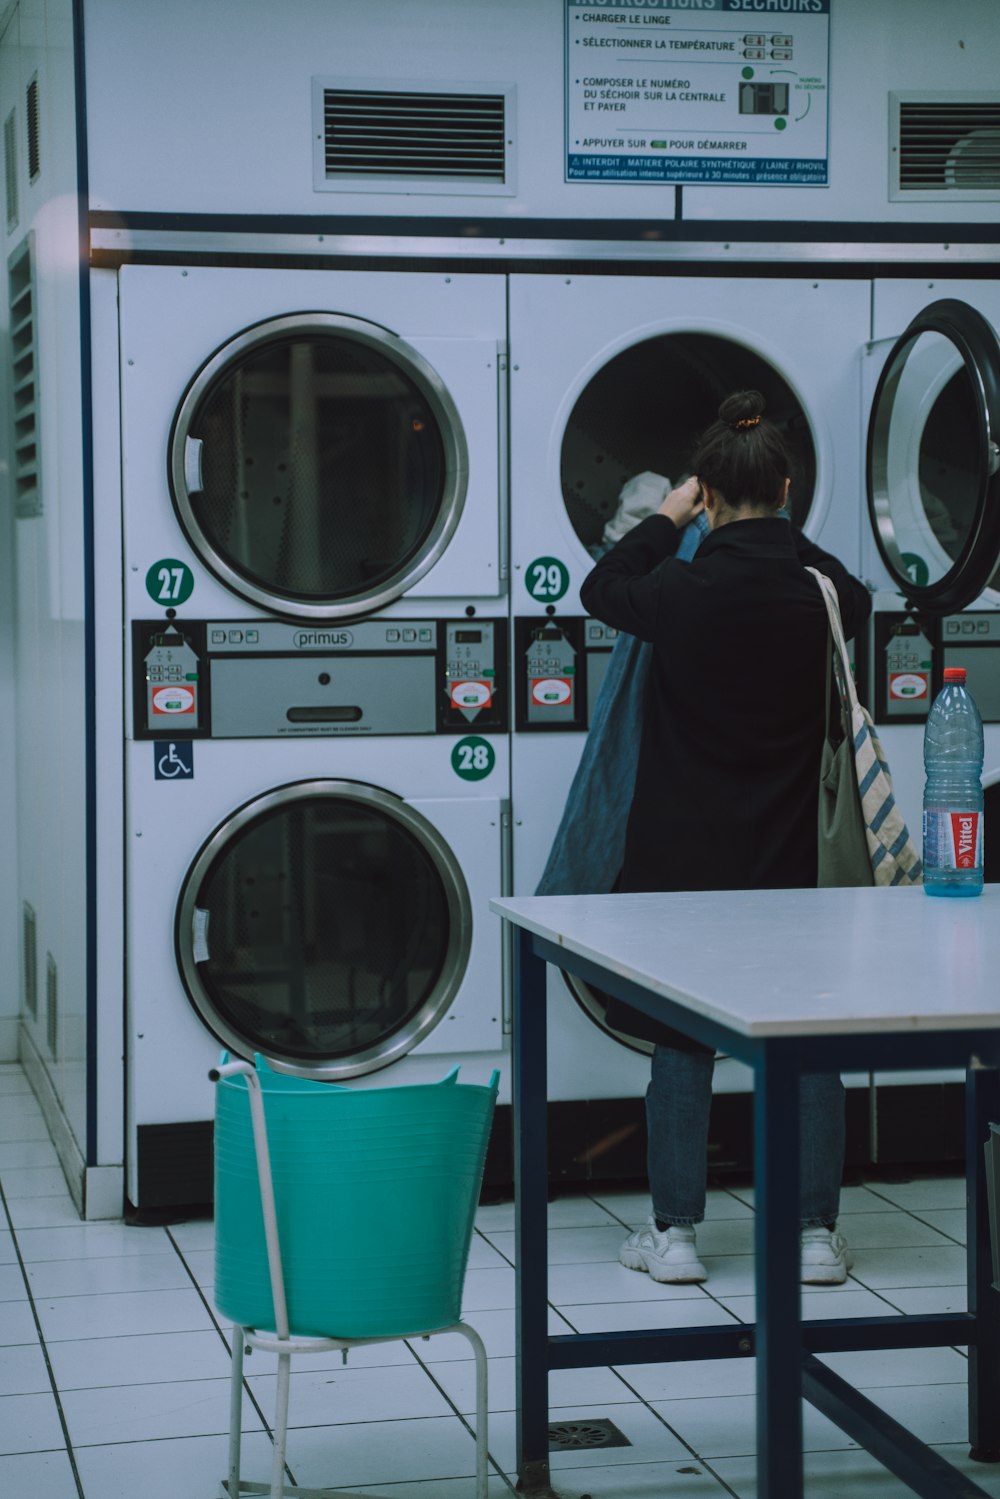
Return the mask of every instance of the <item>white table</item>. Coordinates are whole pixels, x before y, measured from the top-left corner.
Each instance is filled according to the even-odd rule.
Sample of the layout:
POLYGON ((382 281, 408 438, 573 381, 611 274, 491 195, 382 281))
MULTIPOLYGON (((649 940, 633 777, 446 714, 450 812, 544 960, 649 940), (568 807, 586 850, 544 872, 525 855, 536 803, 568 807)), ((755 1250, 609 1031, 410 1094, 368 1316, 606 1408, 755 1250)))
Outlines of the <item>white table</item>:
POLYGON ((992 1290, 983 1151, 990 1119, 1000 1119, 1000 886, 988 886, 981 899, 931 899, 920 888, 724 892, 495 899, 490 906, 519 930, 514 1009, 513 1100, 516 1202, 518 1470, 526 1492, 548 1493, 548 1373, 557 1368, 756 1355, 758 1499, 800 1499, 802 1495, 802 1397, 809 1400, 927 1499, 968 1499, 984 1493, 814 1358, 816 1353, 866 1348, 969 1345, 970 1432, 973 1456, 1000 1462, 1000 1294, 992 1290), (547 1322, 546 962, 556 963, 640 1010, 745 1062, 754 1069, 756 1324, 548 1337, 547 1322), (950 1068, 967 1068, 968 1309, 967 1313, 801 1321, 798 1210, 798 1079, 802 1072, 950 1068))

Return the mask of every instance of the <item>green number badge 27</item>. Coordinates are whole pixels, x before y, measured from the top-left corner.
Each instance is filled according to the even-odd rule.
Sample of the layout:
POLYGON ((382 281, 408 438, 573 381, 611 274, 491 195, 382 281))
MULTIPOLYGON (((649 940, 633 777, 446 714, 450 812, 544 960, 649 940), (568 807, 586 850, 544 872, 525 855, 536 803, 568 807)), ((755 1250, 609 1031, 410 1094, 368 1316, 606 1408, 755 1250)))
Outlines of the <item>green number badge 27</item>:
POLYGON ((184 602, 190 597, 194 587, 194 578, 191 569, 177 559, 167 558, 155 562, 147 572, 145 582, 147 592, 155 602, 169 606, 176 605, 184 602))

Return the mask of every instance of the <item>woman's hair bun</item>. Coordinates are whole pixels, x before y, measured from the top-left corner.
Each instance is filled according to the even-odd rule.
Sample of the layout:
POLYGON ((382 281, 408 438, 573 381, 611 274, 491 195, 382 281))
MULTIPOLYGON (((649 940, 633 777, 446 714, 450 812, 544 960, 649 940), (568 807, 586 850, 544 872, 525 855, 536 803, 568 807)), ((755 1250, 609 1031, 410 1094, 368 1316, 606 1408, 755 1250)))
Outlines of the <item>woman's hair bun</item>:
POLYGON ((718 409, 718 419, 731 427, 738 422, 747 422, 760 418, 765 408, 765 401, 760 392, 752 390, 734 392, 727 396, 718 409))

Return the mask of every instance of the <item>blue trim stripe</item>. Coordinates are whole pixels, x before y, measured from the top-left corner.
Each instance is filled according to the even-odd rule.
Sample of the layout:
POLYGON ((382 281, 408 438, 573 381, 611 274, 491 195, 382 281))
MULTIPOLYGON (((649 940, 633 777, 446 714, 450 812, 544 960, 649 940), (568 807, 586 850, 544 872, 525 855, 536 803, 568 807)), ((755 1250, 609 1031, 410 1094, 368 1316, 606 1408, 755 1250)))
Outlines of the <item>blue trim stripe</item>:
POLYGON ((868 824, 872 832, 877 834, 889 813, 895 805, 894 798, 890 795, 888 795, 874 816, 870 820, 868 824))

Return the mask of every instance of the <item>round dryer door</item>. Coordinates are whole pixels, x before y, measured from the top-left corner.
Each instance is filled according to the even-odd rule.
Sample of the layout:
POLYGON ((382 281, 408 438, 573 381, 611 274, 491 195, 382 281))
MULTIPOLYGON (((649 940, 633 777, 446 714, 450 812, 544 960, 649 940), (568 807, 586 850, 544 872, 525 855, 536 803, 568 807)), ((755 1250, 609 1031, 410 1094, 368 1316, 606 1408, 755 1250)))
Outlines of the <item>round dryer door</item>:
POLYGON ((170 438, 169 479, 177 515, 194 548, 219 579, 241 597, 285 617, 328 620, 369 612, 399 597, 440 558, 457 526, 467 489, 467 448, 458 413, 439 376, 417 351, 380 326, 336 313, 299 313, 261 322, 221 347, 195 376, 178 409, 170 438))
POLYGON ((563 977, 573 997, 590 1021, 611 1038, 629 1049, 651 1057, 654 1048, 653 1043, 627 1034, 610 1025, 607 1019, 607 1002, 605 997, 577 976, 563 972, 563 977))
POLYGON ((687 476, 686 465, 700 435, 715 419, 721 402, 734 389, 757 389, 765 396, 767 417, 782 431, 792 472, 788 512, 797 526, 804 527, 815 497, 817 456, 810 424, 797 395, 781 373, 758 352, 729 338, 701 331, 663 333, 636 343, 611 358, 582 389, 567 422, 561 450, 562 498, 575 533, 588 551, 596 557, 621 533, 613 525, 626 481, 633 480, 633 504, 646 506, 637 515, 653 513, 663 493, 654 483, 657 475, 676 485, 687 476))
POLYGON ((949 612, 967 607, 988 587, 1000 593, 1000 343, 991 324, 969 305, 949 298, 928 306, 910 325, 892 349, 875 392, 868 436, 867 474, 869 514, 880 553, 896 584, 912 604, 931 612, 949 612))
POLYGON ((177 909, 176 942, 179 967, 188 993, 203 1020, 226 1045, 245 1057, 257 1052, 333 1081, 379 1070, 407 1053, 442 1019, 454 999, 466 967, 472 932, 471 904, 463 875, 448 845, 425 817, 392 793, 351 781, 313 780, 286 785, 255 798, 229 816, 204 844, 186 877, 177 909))

